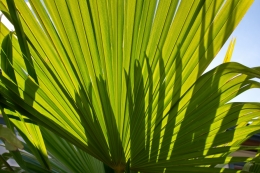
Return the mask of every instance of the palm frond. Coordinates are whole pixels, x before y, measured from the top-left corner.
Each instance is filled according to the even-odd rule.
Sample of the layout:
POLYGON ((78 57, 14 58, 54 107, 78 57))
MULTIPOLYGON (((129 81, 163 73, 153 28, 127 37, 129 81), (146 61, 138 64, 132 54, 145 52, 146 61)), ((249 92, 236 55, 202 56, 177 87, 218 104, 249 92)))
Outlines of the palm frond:
MULTIPOLYGON (((10 103, 9 107, 70 142, 67 146, 73 151, 73 145, 93 156, 119 172, 125 170, 126 163, 129 162, 129 169, 147 172, 221 172, 222 169, 214 168, 217 164, 230 163, 241 161, 250 161, 250 158, 231 158, 228 154, 239 149, 238 143, 260 130, 258 123, 247 126, 240 125, 259 115, 259 103, 226 103, 248 89, 260 87, 259 83, 250 79, 260 77, 260 68, 250 68, 231 62, 223 64, 203 75, 204 70, 214 58, 254 0, 181 0, 177 1, 163 0, 123 0, 100 1, 96 0, 79 1, 65 0, 29 0, 30 8, 24 1, 10 0, 0 2, 0 8, 15 26, 15 33, 11 33, 1 23, 1 32, 2 52, 0 94, 10 103), (4 40, 13 35, 9 42, 4 40)), ((236 172, 235 170, 222 170, 226 172, 236 172)))

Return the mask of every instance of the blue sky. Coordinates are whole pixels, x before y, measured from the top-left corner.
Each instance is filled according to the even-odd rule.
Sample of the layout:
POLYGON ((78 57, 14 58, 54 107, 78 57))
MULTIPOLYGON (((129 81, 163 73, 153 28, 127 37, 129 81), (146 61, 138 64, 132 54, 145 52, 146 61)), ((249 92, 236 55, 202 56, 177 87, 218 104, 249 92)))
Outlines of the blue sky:
MULTIPOLYGON (((253 67, 260 66, 260 0, 255 0, 255 1, 240 23, 235 30, 217 56, 210 65, 207 69, 211 69, 218 65, 222 63, 226 53, 229 43, 232 38, 236 38, 236 43, 232 57, 231 61, 238 62, 249 67, 253 67)), ((260 102, 260 89, 252 89, 240 95, 232 101, 241 101, 256 102, 260 102)))

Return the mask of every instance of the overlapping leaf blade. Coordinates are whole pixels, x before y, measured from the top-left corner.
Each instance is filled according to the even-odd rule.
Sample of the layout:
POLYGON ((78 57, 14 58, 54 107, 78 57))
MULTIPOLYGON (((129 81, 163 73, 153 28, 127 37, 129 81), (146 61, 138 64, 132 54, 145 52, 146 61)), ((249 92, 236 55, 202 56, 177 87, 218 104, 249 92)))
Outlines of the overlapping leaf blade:
MULTIPOLYGON (((12 44, 14 48, 12 69, 15 79, 4 71, 2 72, 0 90, 1 94, 12 103, 11 107, 32 119, 108 165, 118 171, 123 171, 129 158, 131 169, 149 172, 174 171, 178 172, 187 170, 200 172, 221 171, 211 166, 220 163, 229 163, 243 159, 233 159, 226 155, 234 151, 238 142, 259 131, 259 124, 246 127, 238 125, 259 115, 259 103, 226 103, 239 94, 251 88, 259 88, 260 84, 249 79, 260 77, 259 68, 251 69, 236 63, 226 63, 203 75, 204 70, 216 55, 252 3, 252 0, 213 0, 201 1, 191 0, 173 1, 167 0, 127 1, 114 0, 102 2, 97 0, 83 1, 60 0, 54 1, 29 1, 31 9, 22 1, 15 0, 13 4, 1 1, 1 9, 12 18, 19 18, 21 22, 14 20, 18 39, 13 39, 12 44), (177 168, 181 164, 188 164, 191 168, 183 169, 177 168), (238 126, 232 131, 225 131, 233 126, 238 126), (25 53, 27 43, 30 54, 25 53), (27 63, 31 58, 33 63, 27 63), (216 156, 224 153, 223 157, 216 156), (210 168, 204 167, 211 164, 210 168)), ((9 32, 3 27, 2 33, 5 37, 9 32)))

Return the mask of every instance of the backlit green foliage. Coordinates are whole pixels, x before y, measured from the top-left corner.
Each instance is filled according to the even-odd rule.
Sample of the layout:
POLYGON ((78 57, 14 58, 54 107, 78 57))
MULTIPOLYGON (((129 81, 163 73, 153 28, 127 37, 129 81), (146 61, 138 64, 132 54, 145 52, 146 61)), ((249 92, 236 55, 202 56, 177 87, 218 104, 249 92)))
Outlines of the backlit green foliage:
POLYGON ((259 115, 260 103, 226 103, 241 93, 251 88, 259 88, 260 84, 250 79, 260 77, 260 67, 250 68, 234 62, 229 62, 234 44, 232 42, 223 64, 204 74, 206 68, 214 58, 254 0, 29 0, 28 4, 21 0, 1 0, 0 9, 15 27, 15 31, 11 32, 1 23, 1 77, 0 88, 2 112, 9 128, 15 127, 24 140, 31 156, 20 151, 12 154, 22 168, 29 172, 106 172, 111 171, 108 166, 116 172, 124 172, 137 171, 150 173, 171 172, 240 172, 235 170, 217 168, 216 165, 238 162, 256 161, 260 158, 230 157, 230 153, 239 150, 260 149, 256 147, 239 146, 242 142, 260 130, 259 120, 251 120, 259 115), (248 121, 253 121, 252 125, 246 126, 248 121), (102 162, 106 165, 104 170, 102 162))

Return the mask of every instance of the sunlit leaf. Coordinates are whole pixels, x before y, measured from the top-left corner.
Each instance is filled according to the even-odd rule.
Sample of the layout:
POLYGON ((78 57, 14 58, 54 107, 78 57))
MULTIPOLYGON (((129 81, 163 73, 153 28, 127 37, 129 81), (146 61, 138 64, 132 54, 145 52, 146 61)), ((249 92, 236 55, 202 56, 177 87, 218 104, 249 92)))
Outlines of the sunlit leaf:
MULTIPOLYGON (((15 32, 11 32, 1 23, 1 80, 0 84, 1 104, 13 112, 20 120, 11 119, 11 121, 27 139, 32 131, 38 134, 33 139, 41 139, 40 145, 45 142, 51 153, 71 170, 78 172, 89 169, 84 167, 84 162, 93 156, 117 172, 130 171, 153 172, 239 172, 215 167, 217 165, 243 161, 247 162, 259 158, 232 158, 229 154, 240 149, 245 151, 250 148, 240 146, 241 142, 256 133, 260 133, 260 124, 255 121, 249 126, 244 125, 259 115, 260 108, 259 103, 228 103, 231 99, 252 88, 260 88, 260 83, 251 79, 260 78, 260 67, 250 68, 234 62, 230 62, 234 41, 228 50, 225 63, 204 74, 204 71, 217 54, 253 2, 253 0, 153 0, 113 0, 109 1, 89 0, 85 1, 61 0, 31 0, 27 2, 19 0, 9 0, 0 2, 0 8, 15 27, 15 32), (43 134, 43 140, 39 130, 25 129, 35 121, 43 134), (76 161, 66 160, 71 155, 76 161), (52 132, 45 132, 45 128, 52 132)), ((40 146, 42 153, 47 159, 44 145, 40 146)), ((36 165, 30 163, 31 169, 39 169, 36 165)), ((96 163, 92 157, 90 163, 96 163)), ((39 161, 37 154, 32 152, 39 161)))

